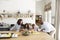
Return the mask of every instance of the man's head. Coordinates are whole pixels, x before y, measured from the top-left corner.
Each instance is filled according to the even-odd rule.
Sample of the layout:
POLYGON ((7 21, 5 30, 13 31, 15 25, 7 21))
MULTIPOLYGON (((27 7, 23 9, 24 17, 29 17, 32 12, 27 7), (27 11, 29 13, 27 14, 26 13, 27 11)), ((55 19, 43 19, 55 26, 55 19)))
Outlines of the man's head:
POLYGON ((40 20, 39 18, 38 23, 42 25, 43 24, 43 20, 41 18, 40 20))

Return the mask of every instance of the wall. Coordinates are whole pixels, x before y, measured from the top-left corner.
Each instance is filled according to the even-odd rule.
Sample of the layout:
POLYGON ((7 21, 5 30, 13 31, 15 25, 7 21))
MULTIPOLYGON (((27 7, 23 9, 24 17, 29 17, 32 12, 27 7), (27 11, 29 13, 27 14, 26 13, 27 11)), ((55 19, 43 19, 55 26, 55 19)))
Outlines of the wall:
POLYGON ((4 17, 0 18, 0 22, 2 22, 10 24, 16 24, 16 23, 18 19, 22 19, 24 24, 26 23, 30 23, 35 24, 35 14, 33 13, 31 14, 19 14, 18 17, 15 13, 15 15, 12 15, 12 17, 8 17, 8 15, 6 16, 2 16, 4 17))
MULTIPOLYGON (((22 13, 27 13, 30 9, 32 14, 33 12, 34 14, 35 15, 35 4, 35 0, 0 0, 0 14, 3 13, 3 10, 6 10, 6 13, 12 13, 13 14, 17 12, 18 11, 20 11, 22 13)), ((17 20, 18 19, 12 18, 6 18, 8 19, 4 19, 1 21, 0 19, 0 22, 4 22, 9 24, 13 23, 11 24, 15 24, 17 20)), ((35 23, 35 16, 34 16, 33 15, 34 19, 33 20, 30 18, 22 18, 24 21, 24 23, 28 22, 29 23, 35 23)))
POLYGON ((26 11, 31 10, 31 12, 35 13, 35 1, 33 0, 0 0, 0 11, 5 10, 9 12, 15 12, 19 10, 19 11, 24 12, 28 12, 26 11))
MULTIPOLYGON (((13 13, 17 12, 18 10, 22 13, 23 11, 23 13, 27 13, 28 10, 31 10, 32 13, 35 13, 36 11, 36 15, 42 15, 43 16, 43 20, 45 20, 44 7, 44 6, 50 2, 51 2, 51 0, 47 1, 49 0, 43 0, 34 2, 36 1, 33 0, 0 0, 0 13, 4 10, 6 10, 6 12, 13 13)), ((52 6, 51 4, 52 8, 52 12, 53 16, 55 11, 53 10, 55 10, 54 7, 55 7, 54 0, 52 0, 52 6)), ((35 20, 35 17, 34 18, 35 20)))
POLYGON ((40 0, 42 1, 37 1, 36 4, 36 15, 42 15, 43 16, 43 20, 45 20, 44 8, 44 6, 50 2, 52 0, 47 1, 49 0, 40 0))
POLYGON ((17 20, 20 19, 24 19, 23 20, 24 25, 26 23, 30 23, 34 24, 35 23, 33 19, 31 18, 18 18, 18 19, 14 18, 6 18, 8 19, 4 19, 0 22, 3 22, 9 24, 16 24, 17 20))
POLYGON ((44 6, 44 2, 42 1, 36 1, 36 15, 42 15, 43 14, 44 6))
MULTIPOLYGON (((55 16, 55 0, 40 0, 42 1, 37 1, 36 4, 36 15, 42 15, 43 16, 43 20, 45 20, 44 8, 45 5, 51 2, 52 12, 51 11, 51 16, 55 16)), ((52 21, 52 20, 51 19, 51 21, 52 21)))
MULTIPOLYGON (((50 20, 53 21, 52 23, 55 22, 55 10, 56 10, 56 0, 51 0, 52 1, 52 5, 51 6, 52 6, 52 13, 51 13, 52 17, 54 17, 54 19, 50 20), (54 21, 53 20, 54 20, 54 21)), ((56 24, 54 23, 54 24, 56 24)))
POLYGON ((36 4, 36 15, 42 15, 43 21, 44 19, 44 1, 42 0, 41 1, 37 1, 36 4))

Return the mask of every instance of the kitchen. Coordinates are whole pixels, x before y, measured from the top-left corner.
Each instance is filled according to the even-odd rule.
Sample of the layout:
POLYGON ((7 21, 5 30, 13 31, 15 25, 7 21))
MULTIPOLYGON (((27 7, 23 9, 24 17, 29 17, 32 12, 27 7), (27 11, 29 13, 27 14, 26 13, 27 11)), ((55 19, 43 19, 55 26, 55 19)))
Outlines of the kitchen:
MULTIPOLYGON (((14 37, 11 36, 10 37, 5 39, 6 38, 1 38, 1 40, 25 40, 26 39, 27 40, 38 40, 36 39, 43 40, 52 40, 56 39, 57 40, 57 37, 56 37, 59 32, 58 31, 57 26, 56 28, 57 24, 56 25, 57 21, 55 21, 58 17, 57 16, 55 11, 56 11, 55 7, 56 9, 56 0, 48 0, 50 1, 46 0, 0 0, 0 33, 1 33, 3 34, 3 36, 8 34, 11 35, 13 34, 14 37), (31 33, 27 36, 22 36, 22 33, 20 32, 10 31, 10 27, 11 28, 17 23, 18 19, 22 19, 23 20, 23 24, 29 23, 30 25, 35 24, 37 24, 39 26, 41 25, 37 23, 37 19, 38 21, 41 17, 43 21, 46 21, 52 24, 56 30, 57 32, 55 34, 54 38, 53 38, 49 35, 47 33, 41 32, 37 32, 33 31, 33 33, 31 33), (38 37, 36 37, 37 35, 38 37), (5 33, 6 34, 4 34, 4 33, 5 33), (18 35, 17 36, 17 34, 18 34, 18 35), (14 35, 15 35, 16 36, 14 36, 14 35), (39 36, 39 35, 40 35, 41 36, 39 36), (44 37, 44 35, 45 35, 45 36, 44 37), (20 39, 20 37, 21 37, 21 38, 20 39), (15 39, 15 38, 16 38, 17 39, 15 39), (23 38, 24 38, 24 39, 23 39, 23 38)), ((0 36, 2 35, 0 34, 0 36)), ((30 32, 30 31, 29 30, 29 32, 30 32)))

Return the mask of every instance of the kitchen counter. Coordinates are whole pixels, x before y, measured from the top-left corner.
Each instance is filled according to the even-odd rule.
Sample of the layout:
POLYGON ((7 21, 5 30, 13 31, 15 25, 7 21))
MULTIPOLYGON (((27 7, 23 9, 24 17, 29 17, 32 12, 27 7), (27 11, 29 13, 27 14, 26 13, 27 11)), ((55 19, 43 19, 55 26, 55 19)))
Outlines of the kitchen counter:
MULTIPOLYGON (((31 34, 28 36, 22 36, 20 32, 18 33, 20 34, 17 38, 13 38, 5 39, 0 39, 1 40, 54 40, 54 38, 53 38, 49 35, 48 34, 43 32, 39 32, 39 34, 31 34)), ((19 32, 7 31, 0 31, 0 33, 17 33, 19 32)))
POLYGON ((10 30, 10 26, 0 26, 0 31, 9 31, 10 30))

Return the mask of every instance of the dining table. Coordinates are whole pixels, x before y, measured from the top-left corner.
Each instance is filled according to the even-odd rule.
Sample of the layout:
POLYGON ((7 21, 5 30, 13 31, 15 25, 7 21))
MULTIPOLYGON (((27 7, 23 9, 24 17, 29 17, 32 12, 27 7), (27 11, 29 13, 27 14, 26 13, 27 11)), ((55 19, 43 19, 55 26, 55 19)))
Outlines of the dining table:
POLYGON ((21 32, 9 31, 0 31, 0 33, 14 33, 19 34, 18 37, 6 38, 0 39, 1 40, 54 40, 54 38, 53 38, 48 34, 44 32, 40 32, 33 34, 31 34, 27 36, 23 36, 21 33, 21 32))

